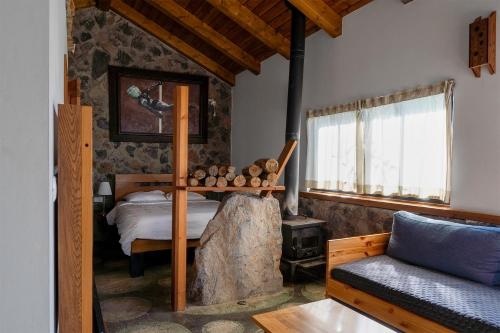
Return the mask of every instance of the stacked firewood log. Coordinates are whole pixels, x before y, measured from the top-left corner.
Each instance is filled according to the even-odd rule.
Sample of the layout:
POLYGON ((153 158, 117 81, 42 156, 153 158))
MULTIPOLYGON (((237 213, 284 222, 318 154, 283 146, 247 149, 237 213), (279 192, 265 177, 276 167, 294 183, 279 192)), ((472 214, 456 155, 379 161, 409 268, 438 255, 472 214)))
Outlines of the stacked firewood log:
POLYGON ((277 173, 279 166, 278 160, 272 159, 259 159, 247 167, 243 168, 242 173, 236 173, 236 169, 234 166, 220 165, 212 165, 207 168, 196 168, 190 175, 188 179, 188 186, 193 186, 218 187, 223 188, 228 186, 237 187, 271 187, 276 186, 278 179, 277 173))

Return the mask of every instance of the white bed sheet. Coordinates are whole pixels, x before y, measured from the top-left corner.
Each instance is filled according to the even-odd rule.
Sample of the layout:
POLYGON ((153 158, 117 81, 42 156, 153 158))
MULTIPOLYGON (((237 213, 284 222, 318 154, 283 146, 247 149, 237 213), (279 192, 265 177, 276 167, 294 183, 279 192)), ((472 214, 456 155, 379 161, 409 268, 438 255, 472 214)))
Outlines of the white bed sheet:
MULTIPOLYGON (((136 239, 172 240, 172 201, 166 201, 164 202, 118 202, 107 216, 107 221, 109 225, 116 224, 120 237, 120 242, 123 252, 127 255, 131 255, 131 243, 136 239)), ((220 202, 209 200, 193 200, 188 202, 188 208, 187 239, 196 239, 200 238, 208 223, 214 216, 217 211, 220 202)))

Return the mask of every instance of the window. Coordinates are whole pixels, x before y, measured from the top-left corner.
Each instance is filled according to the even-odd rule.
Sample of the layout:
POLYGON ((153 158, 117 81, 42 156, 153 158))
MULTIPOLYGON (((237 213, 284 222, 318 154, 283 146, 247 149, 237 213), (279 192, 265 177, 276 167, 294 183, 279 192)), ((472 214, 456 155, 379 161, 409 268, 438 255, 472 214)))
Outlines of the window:
POLYGON ((450 190, 450 173, 452 128, 451 124, 454 80, 450 80, 428 87, 415 89, 326 109, 309 111, 307 124, 308 138, 308 150, 306 184, 307 188, 365 194, 449 202, 450 190))

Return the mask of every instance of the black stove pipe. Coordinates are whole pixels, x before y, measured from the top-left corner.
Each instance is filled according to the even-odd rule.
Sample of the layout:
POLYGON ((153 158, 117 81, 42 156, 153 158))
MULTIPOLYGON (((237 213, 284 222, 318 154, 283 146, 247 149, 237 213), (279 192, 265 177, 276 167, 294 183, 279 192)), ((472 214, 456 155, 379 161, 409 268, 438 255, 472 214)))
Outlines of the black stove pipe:
POLYGON ((285 195, 283 209, 283 215, 284 219, 294 219, 298 214, 299 186, 299 172, 300 156, 299 149, 300 141, 301 119, 303 77, 305 46, 305 16, 301 12, 291 5, 290 6, 292 14, 292 22, 291 45, 289 72, 286 127, 286 141, 293 140, 298 140, 299 142, 285 169, 285 195))

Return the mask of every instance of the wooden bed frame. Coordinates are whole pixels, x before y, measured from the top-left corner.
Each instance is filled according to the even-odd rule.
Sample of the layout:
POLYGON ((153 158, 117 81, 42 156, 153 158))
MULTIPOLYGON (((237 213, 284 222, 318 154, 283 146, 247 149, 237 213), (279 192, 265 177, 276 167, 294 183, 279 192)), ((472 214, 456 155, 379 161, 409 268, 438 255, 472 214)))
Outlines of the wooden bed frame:
POLYGON ((404 332, 419 333, 450 333, 454 331, 435 322, 412 313, 402 308, 373 296, 332 278, 331 272, 336 266, 368 257, 383 255, 386 251, 390 236, 390 233, 378 234, 333 240, 329 240, 327 244, 327 263, 326 282, 327 280, 326 293, 327 296, 340 301, 398 329, 404 332))
MULTIPOLYGON (((161 190, 167 193, 172 192, 175 188, 173 185, 173 174, 115 174, 115 203, 122 200, 128 194, 139 191, 144 191, 161 190)), ((131 245, 130 268, 129 270, 132 277, 138 277, 144 275, 144 261, 143 254, 149 252, 165 250, 172 250, 172 240, 135 239, 131 245)), ((200 244, 199 239, 187 239, 187 248, 197 248, 200 244)))

